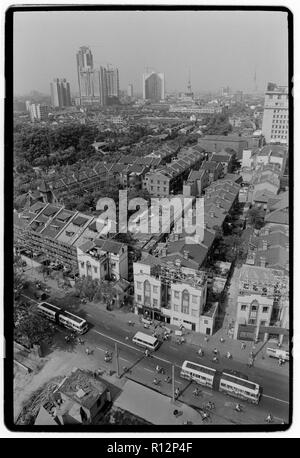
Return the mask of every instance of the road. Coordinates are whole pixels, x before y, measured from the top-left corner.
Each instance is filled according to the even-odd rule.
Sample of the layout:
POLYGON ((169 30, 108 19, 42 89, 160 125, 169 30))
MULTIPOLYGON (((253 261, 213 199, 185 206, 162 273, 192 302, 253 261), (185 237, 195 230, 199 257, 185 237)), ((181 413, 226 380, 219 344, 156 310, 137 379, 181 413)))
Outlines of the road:
MULTIPOLYGON (((100 352, 99 357, 104 358, 99 349, 106 350, 114 350, 116 342, 120 351, 120 367, 126 366, 134 369, 134 374, 138 379, 141 374, 141 378, 145 377, 145 372, 152 376, 151 383, 155 375, 155 368, 157 364, 167 369, 170 376, 171 374, 171 365, 175 364, 175 374, 177 377, 179 388, 186 387, 186 382, 179 378, 179 371, 184 360, 190 360, 210 367, 214 367, 218 370, 231 369, 239 371, 247 375, 249 379, 259 384, 263 387, 263 394, 258 408, 265 412, 269 412, 281 419, 288 421, 289 409, 289 384, 288 377, 268 370, 253 367, 249 368, 244 364, 233 360, 229 360, 220 354, 218 365, 212 362, 212 355, 207 354, 202 357, 198 356, 194 346, 186 344, 179 345, 174 342, 164 342, 150 359, 143 357, 144 351, 133 344, 131 340, 137 330, 142 330, 147 333, 151 334, 151 330, 146 330, 137 325, 133 326, 129 326, 125 323, 121 323, 112 316, 114 315, 96 309, 92 306, 84 306, 84 310, 88 310, 86 318, 92 325, 87 335, 88 338, 91 342, 100 352)), ((168 390, 171 394, 171 385, 168 390)), ((219 396, 224 397, 218 393, 219 396)))
POLYGON ((84 335, 85 345, 94 350, 94 354, 99 361, 99 367, 113 367, 116 371, 116 357, 111 364, 105 364, 104 359, 105 350, 114 351, 116 343, 119 351, 119 363, 120 375, 129 377, 138 381, 167 395, 171 396, 171 384, 164 381, 167 374, 171 377, 171 366, 175 365, 175 382, 180 391, 179 400, 200 408, 208 400, 213 399, 216 405, 214 414, 224 418, 224 421, 238 424, 247 423, 263 422, 269 411, 279 423, 283 420, 288 424, 289 412, 289 384, 288 377, 279 373, 260 368, 249 368, 244 364, 233 360, 229 360, 220 354, 218 364, 212 362, 212 354, 207 353, 203 357, 199 357, 194 346, 186 344, 179 345, 172 341, 164 342, 150 359, 144 356, 144 350, 138 347, 132 342, 132 338, 139 329, 151 335, 151 330, 145 330, 139 325, 129 326, 126 321, 121 321, 112 313, 104 311, 94 305, 88 304, 80 305, 81 310, 75 312, 73 307, 64 304, 65 308, 87 319, 90 325, 90 330, 84 335), (203 388, 201 398, 195 398, 192 393, 195 385, 180 378, 179 374, 181 366, 184 360, 188 360, 212 367, 220 371, 224 369, 232 369, 244 373, 253 381, 261 385, 263 389, 263 395, 258 406, 243 404, 247 414, 241 418, 241 414, 234 412, 235 400, 220 393, 203 388), (166 370, 166 375, 164 375, 157 376, 155 369, 158 364, 166 370), (156 376, 162 381, 158 388, 153 385, 153 380, 156 376), (129 368, 129 372, 124 373, 124 367, 129 368))

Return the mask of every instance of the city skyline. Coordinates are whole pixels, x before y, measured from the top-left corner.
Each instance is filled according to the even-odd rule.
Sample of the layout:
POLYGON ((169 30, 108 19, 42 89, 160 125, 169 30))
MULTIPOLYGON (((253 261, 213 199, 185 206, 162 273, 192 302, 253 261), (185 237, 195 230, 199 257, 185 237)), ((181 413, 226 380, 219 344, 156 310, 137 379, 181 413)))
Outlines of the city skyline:
POLYGON ((76 53, 80 46, 90 46, 94 59, 94 67, 112 65, 119 69, 120 89, 126 89, 129 83, 133 83, 137 93, 142 93, 142 75, 148 69, 165 73, 167 93, 174 90, 183 91, 187 88, 190 68, 192 79, 192 87, 195 92, 216 91, 222 86, 228 85, 235 90, 253 91, 255 84, 259 91, 264 91, 268 81, 275 81, 282 85, 287 85, 288 52, 287 41, 287 18, 284 12, 210 12, 204 11, 190 12, 136 11, 86 12, 38 12, 16 13, 14 27, 14 95, 22 95, 34 90, 49 94, 49 82, 56 75, 63 75, 69 81, 73 94, 78 90, 76 63, 76 53), (24 64, 31 59, 31 66, 24 64), (122 36, 121 46, 118 36, 122 36), (43 58, 43 66, 39 65, 43 58), (110 31, 118 30, 117 34, 110 31), (30 54, 36 58, 30 58, 30 54))

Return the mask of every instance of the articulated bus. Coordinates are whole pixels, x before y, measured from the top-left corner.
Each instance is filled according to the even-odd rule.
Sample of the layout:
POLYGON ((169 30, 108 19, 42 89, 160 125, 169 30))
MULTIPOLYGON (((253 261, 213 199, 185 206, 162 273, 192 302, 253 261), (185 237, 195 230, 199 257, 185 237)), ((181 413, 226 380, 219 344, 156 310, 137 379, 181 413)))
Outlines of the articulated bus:
POLYGON ((194 381, 197 383, 218 391, 250 402, 256 404, 259 402, 261 394, 261 390, 258 384, 240 376, 232 374, 229 370, 225 370, 220 373, 216 370, 190 361, 185 361, 182 365, 180 376, 185 379, 194 381))
POLYGON ((188 361, 184 361, 181 370, 180 376, 185 379, 192 380, 199 384, 212 388, 214 379, 217 370, 192 362, 188 361))
POLYGON ((250 402, 256 404, 259 402, 261 393, 260 392, 260 386, 256 383, 252 382, 223 371, 221 377, 219 387, 219 391, 227 394, 250 402))
POLYGON ((41 302, 37 307, 38 312, 42 315, 46 317, 50 320, 55 322, 79 334, 85 333, 88 329, 88 324, 86 320, 65 310, 60 307, 50 304, 46 302, 41 302))
POLYGON ((158 339, 154 337, 149 335, 142 332, 137 332, 133 338, 132 341, 136 344, 149 349, 151 350, 155 350, 157 349, 159 345, 159 341, 158 339))

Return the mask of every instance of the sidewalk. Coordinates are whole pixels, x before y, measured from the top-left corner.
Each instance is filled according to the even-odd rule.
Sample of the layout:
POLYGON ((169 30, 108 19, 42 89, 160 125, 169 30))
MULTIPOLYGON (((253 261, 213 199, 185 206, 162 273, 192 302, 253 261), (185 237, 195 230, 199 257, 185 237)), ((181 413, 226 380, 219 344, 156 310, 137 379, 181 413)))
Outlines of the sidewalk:
MULTIPOLYGON (((254 346, 252 342, 244 342, 246 347, 243 351, 241 348, 241 341, 232 339, 231 334, 229 330, 233 323, 232 317, 235 316, 236 302, 238 291, 238 286, 239 268, 236 268, 232 277, 229 292, 229 300, 226 309, 226 313, 222 328, 217 331, 213 336, 208 336, 208 342, 205 341, 205 335, 197 333, 193 331, 186 330, 184 336, 187 344, 192 345, 198 349, 201 347, 205 353, 212 354, 213 348, 217 348, 223 356, 228 352, 232 353, 233 360, 247 364, 250 353, 252 350, 255 356, 254 367, 266 369, 281 374, 288 375, 289 369, 289 363, 285 363, 283 366, 279 366, 277 359, 269 358, 265 353, 265 342, 260 342, 254 346), (223 344, 220 342, 221 336, 224 340, 223 344)), ((134 323, 132 330, 149 332, 154 330, 153 326, 148 330, 145 331, 143 325, 140 321, 140 316, 128 311, 127 309, 115 309, 107 312, 105 303, 99 302, 86 303, 87 308, 94 307, 105 316, 109 320, 118 321, 127 327, 130 320, 134 323)), ((39 280, 51 288, 53 295, 59 298, 65 298, 68 300, 67 294, 73 290, 71 288, 67 293, 65 290, 58 288, 57 281, 48 277, 44 280, 43 275, 34 269, 30 269, 30 278, 39 280)), ((166 324, 168 328, 172 329, 171 339, 175 340, 174 331, 179 329, 175 325, 166 324)), ((157 327, 158 334, 163 333, 163 328, 157 327)), ((84 309, 85 305, 80 305, 84 309)), ((155 322, 156 325, 161 323, 155 322)))

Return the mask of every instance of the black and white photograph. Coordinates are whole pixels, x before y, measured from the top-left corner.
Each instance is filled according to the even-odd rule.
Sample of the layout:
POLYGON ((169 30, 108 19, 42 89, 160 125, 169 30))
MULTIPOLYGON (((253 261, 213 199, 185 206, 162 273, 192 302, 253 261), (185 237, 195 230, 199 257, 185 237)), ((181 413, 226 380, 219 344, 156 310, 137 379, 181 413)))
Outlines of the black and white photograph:
POLYGON ((293 309, 292 288, 293 172, 293 15, 287 7, 232 7, 85 5, 12 5, 6 12, 5 78, 6 90, 5 119, 5 235, 4 257, 5 383, 5 423, 11 431, 175 432, 254 431, 286 431, 292 424, 293 309))

